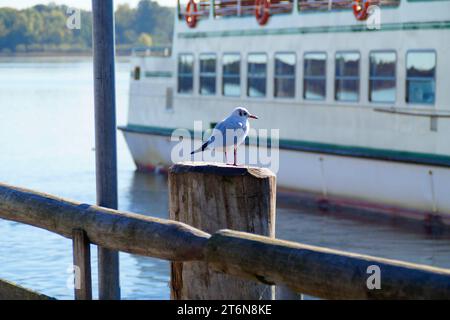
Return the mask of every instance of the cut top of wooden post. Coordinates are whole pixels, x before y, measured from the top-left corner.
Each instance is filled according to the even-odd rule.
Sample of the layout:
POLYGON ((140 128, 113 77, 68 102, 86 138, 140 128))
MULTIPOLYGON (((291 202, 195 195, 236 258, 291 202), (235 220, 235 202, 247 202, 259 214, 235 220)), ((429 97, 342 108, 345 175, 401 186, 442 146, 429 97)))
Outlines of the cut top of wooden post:
POLYGON ((273 237, 275 233, 275 207, 276 177, 269 169, 256 167, 242 166, 232 166, 220 163, 194 162, 182 162, 173 165, 169 170, 169 203, 170 219, 186 223, 211 234, 221 229, 229 229, 259 234, 273 237))
POLYGON ((258 167, 248 166, 236 166, 228 165, 223 163, 201 162, 195 162, 187 161, 175 164, 170 167, 169 172, 176 173, 197 173, 212 174, 224 176, 241 176, 250 175, 254 177, 259 178, 275 177, 275 175, 270 169, 258 167))

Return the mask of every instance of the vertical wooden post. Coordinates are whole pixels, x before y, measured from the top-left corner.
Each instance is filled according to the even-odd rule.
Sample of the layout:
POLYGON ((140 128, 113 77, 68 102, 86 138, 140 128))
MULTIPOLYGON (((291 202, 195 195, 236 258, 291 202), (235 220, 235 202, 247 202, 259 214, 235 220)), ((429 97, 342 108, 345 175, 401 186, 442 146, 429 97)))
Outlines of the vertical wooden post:
MULTIPOLYGON (((94 79, 95 102, 96 168, 97 204, 107 208, 117 209, 117 170, 116 137, 115 90, 115 56, 113 0, 92 0, 93 24, 94 79)), ((99 247, 98 252, 99 294, 99 299, 120 299, 119 274, 119 257, 118 252, 99 247)))
MULTIPOLYGON (((171 219, 186 223, 209 233, 213 233, 220 229, 230 229, 274 237, 275 233, 275 226, 276 176, 268 169, 245 167, 235 167, 217 164, 197 163, 186 162, 174 165, 169 171, 169 210, 171 219)), ((250 281, 239 279, 210 270, 206 262, 173 262, 171 268, 171 299, 274 299, 274 287, 250 281)))
POLYGON ((80 229, 74 229, 72 234, 73 244, 73 262, 75 269, 75 300, 92 300, 92 287, 90 249, 90 243, 88 238, 84 230, 80 229))

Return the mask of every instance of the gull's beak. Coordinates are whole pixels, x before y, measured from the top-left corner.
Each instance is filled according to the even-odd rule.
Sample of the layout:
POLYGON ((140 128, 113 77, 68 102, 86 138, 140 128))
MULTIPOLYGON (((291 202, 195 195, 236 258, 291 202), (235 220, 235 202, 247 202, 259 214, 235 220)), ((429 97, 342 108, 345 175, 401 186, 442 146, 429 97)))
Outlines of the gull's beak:
POLYGON ((257 119, 259 118, 255 115, 249 114, 249 116, 248 117, 253 119, 257 119))

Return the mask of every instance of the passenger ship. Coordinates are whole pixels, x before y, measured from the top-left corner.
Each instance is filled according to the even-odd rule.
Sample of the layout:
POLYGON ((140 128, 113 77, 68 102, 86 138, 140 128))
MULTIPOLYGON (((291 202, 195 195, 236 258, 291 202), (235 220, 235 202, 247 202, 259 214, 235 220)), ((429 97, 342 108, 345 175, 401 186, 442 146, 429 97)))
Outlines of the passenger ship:
POLYGON ((257 128, 280 128, 280 163, 277 178, 279 190, 292 190, 321 203, 325 202, 450 224, 450 0, 389 0, 367 1, 339 0, 191 0, 178 2, 172 49, 135 49, 132 60, 128 123, 121 128, 138 169, 164 169, 171 165, 171 150, 175 143, 169 138, 175 128, 192 129, 195 120, 201 120, 209 126, 224 118, 237 106, 243 106, 260 118, 251 124, 257 128))

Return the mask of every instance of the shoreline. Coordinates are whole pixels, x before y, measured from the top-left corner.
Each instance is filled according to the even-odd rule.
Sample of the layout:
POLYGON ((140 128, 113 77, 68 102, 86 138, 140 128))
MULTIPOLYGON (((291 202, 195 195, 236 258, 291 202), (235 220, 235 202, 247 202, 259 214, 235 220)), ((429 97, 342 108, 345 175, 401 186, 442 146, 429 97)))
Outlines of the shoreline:
MULTIPOLYGON (((6 53, 0 52, 0 58, 49 58, 70 57, 75 57, 88 58, 93 56, 92 51, 72 52, 74 51, 45 51, 43 52, 24 52, 6 53)), ((127 58, 131 56, 131 52, 125 52, 122 50, 116 50, 116 57, 127 58)))

